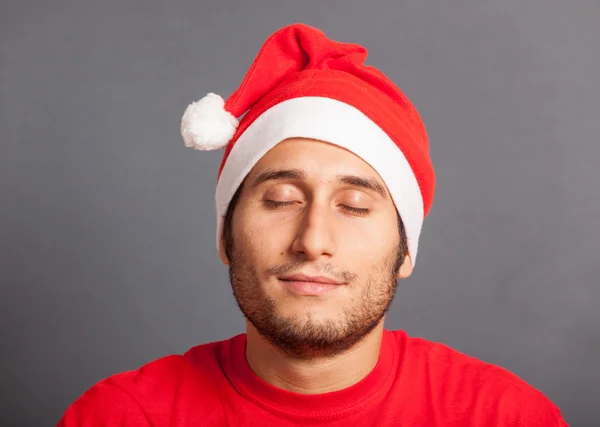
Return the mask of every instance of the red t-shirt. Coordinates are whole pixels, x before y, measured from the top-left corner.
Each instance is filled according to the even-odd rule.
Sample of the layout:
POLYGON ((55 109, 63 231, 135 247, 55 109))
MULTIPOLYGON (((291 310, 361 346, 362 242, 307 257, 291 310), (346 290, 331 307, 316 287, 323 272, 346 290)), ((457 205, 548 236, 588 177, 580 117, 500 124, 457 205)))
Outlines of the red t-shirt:
POLYGON ((155 360, 136 370, 117 374, 99 382, 88 390, 67 409, 57 427, 103 427, 280 426, 364 426, 457 427, 476 426, 481 427, 520 426, 567 427, 556 406, 540 392, 503 368, 482 362, 441 344, 409 336, 403 331, 385 331, 379 360, 373 371, 359 383, 343 390, 315 395, 305 395, 279 389, 263 381, 252 372, 245 359, 246 336, 242 334, 224 341, 195 346, 183 355, 172 355, 155 360))

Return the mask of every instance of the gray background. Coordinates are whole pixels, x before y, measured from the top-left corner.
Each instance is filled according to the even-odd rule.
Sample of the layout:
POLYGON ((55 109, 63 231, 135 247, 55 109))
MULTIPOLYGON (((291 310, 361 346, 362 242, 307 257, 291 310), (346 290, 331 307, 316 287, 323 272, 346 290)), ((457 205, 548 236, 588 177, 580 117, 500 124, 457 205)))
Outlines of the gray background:
POLYGON ((573 426, 598 426, 600 330, 599 159, 600 1, 585 1, 348 1, 102 1, 2 1, 0 12, 0 269, 2 426, 53 426, 69 403, 100 379, 207 341, 223 339, 243 331, 243 323, 215 249, 214 185, 222 152, 202 153, 185 148, 179 134, 180 118, 187 104, 212 90, 225 96, 235 90, 265 38, 274 30, 297 20, 322 28, 332 38, 364 44, 370 51, 369 61, 391 77, 415 103, 427 124, 438 182, 434 206, 425 223, 415 274, 402 283, 386 327, 442 342, 471 355, 508 368, 553 399, 573 426))

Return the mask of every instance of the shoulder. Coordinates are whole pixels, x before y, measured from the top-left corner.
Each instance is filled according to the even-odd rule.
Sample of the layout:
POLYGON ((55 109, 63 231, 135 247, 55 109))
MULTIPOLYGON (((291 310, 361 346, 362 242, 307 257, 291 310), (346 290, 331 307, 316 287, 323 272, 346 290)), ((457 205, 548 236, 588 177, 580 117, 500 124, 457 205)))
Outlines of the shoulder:
POLYGON ((174 354, 162 357, 145 364, 136 369, 118 373, 99 381, 87 390, 68 407, 63 416, 61 427, 86 425, 83 419, 103 420, 107 426, 118 425, 145 426, 153 425, 176 410, 185 410, 188 403, 200 397, 200 401, 209 404, 210 397, 215 395, 214 390, 219 387, 223 376, 220 359, 224 348, 228 346, 230 340, 197 345, 183 354, 174 354), (118 419, 118 423, 113 422, 113 418, 118 419), (77 422, 68 422, 77 418, 77 422))
POLYGON ((403 371, 409 375, 410 380, 431 394, 434 400, 445 406, 461 409, 474 420, 478 417, 486 417, 486 422, 493 422, 497 425, 548 426, 554 427, 566 426, 557 406, 539 390, 505 368, 483 361, 452 348, 442 343, 430 341, 422 338, 408 336, 404 331, 391 332, 401 349, 403 371))
POLYGON ((140 399, 161 397, 166 398, 172 396, 175 390, 184 391, 189 387, 197 388, 203 386, 210 386, 213 382, 218 381, 220 371, 220 350, 228 341, 222 341, 198 345, 190 349, 183 354, 172 354, 152 361, 134 370, 122 372, 103 380, 100 384, 116 387, 126 391, 140 399))

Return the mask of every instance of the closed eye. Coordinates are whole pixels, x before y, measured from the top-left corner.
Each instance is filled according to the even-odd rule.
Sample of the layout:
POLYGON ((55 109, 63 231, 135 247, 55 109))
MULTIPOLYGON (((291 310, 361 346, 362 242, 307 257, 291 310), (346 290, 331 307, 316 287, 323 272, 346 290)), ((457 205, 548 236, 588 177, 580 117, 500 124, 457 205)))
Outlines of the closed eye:
POLYGON ((279 207, 287 206, 297 203, 296 201, 282 201, 268 200, 264 200, 264 203, 269 207, 274 207, 272 208, 279 207))
POLYGON ((358 208, 345 205, 339 205, 343 208, 342 209, 347 211, 348 212, 359 215, 366 215, 371 212, 370 211, 369 209, 365 208, 358 208))

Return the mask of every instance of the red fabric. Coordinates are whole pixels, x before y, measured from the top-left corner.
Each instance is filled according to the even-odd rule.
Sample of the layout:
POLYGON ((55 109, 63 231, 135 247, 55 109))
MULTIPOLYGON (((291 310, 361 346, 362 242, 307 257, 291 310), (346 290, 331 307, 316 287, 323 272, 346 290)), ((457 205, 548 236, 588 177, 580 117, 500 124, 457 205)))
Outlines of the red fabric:
POLYGON ((244 115, 234 136, 226 148, 219 171, 219 176, 237 139, 267 109, 281 102, 298 97, 317 96, 332 98, 346 103, 360 110, 386 132, 404 154, 414 173, 420 188, 423 199, 424 214, 427 215, 433 201, 435 178, 429 154, 428 139, 424 125, 415 107, 397 86, 375 67, 366 65, 367 51, 363 46, 331 40, 322 31, 303 24, 294 24, 277 31, 266 40, 238 89, 226 100, 225 109, 237 117, 244 115))
POLYGON ((566 427, 558 408, 537 390, 502 368, 479 361, 440 344, 408 336, 402 331, 385 331, 380 359, 374 370, 361 382, 344 390, 318 395, 303 395, 278 389, 262 381, 250 369, 245 360, 245 334, 225 341, 197 346, 184 354, 164 357, 135 370, 115 375, 96 384, 70 406, 57 427, 126 427, 259 426, 363 426, 458 427, 473 426, 486 427, 521 426, 566 427))

